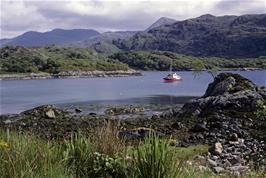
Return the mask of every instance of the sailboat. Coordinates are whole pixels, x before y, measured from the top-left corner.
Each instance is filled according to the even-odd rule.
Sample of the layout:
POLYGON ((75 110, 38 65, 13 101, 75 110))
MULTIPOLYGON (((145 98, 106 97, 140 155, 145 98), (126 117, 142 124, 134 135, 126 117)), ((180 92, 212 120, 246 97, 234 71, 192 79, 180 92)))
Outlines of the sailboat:
POLYGON ((172 72, 172 59, 171 61, 170 68, 170 72, 167 76, 163 78, 165 82, 173 82, 182 80, 182 77, 177 74, 172 72))

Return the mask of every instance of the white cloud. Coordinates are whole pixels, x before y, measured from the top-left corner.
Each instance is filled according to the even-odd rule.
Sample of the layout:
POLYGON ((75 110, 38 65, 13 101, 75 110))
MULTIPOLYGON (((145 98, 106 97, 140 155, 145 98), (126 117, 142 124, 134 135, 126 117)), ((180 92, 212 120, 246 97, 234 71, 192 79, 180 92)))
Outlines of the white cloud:
POLYGON ((95 1, 97 0, 89 1, 82 0, 78 1, 68 1, 64 0, 56 1, 49 0, 43 1, 37 0, 33 1, 13 0, 1 0, 1 37, 11 37, 22 33, 29 30, 45 31, 57 28, 91 28, 102 31, 113 30, 139 30, 144 29, 154 22, 154 21, 163 16, 174 18, 178 20, 195 17, 208 13, 215 15, 239 15, 249 13, 266 13, 265 6, 265 0, 163 0, 147 1, 143 0, 133 1, 95 1))

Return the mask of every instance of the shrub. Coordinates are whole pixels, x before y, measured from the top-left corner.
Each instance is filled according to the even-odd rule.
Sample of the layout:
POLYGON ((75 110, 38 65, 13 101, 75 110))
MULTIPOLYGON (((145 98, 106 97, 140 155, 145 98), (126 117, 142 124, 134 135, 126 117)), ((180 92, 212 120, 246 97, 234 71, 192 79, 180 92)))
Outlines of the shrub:
MULTIPOLYGON (((91 140, 83 136, 79 133, 73 135, 72 138, 64 143, 64 153, 63 151, 64 158, 64 162, 67 168, 67 170, 70 174, 74 174, 77 177, 125 177, 125 169, 122 163, 122 159, 120 157, 97 152, 95 150, 99 144, 95 142, 91 142, 91 140)), ((102 142, 105 140, 97 140, 97 142, 102 142)), ((116 147, 116 145, 109 145, 112 147, 116 147)))
POLYGON ((117 156, 113 156, 97 153, 99 152, 96 152, 94 153, 95 157, 93 167, 93 171, 95 172, 95 176, 93 177, 120 177, 118 178, 126 177, 126 169, 123 165, 122 162, 122 158, 117 156))
POLYGON ((262 120, 266 120, 266 103, 260 100, 256 102, 256 104, 258 108, 256 112, 255 113, 255 114, 257 118, 262 120))

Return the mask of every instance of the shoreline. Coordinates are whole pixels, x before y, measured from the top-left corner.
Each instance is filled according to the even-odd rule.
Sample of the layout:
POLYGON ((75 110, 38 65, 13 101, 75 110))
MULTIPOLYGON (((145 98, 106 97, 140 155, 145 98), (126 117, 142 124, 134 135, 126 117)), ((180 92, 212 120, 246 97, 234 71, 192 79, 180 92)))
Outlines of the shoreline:
POLYGON ((4 74, 0 75, 0 80, 31 80, 50 79, 56 79, 75 78, 95 78, 102 77, 100 78, 109 77, 123 77, 136 76, 140 76, 143 74, 139 71, 133 70, 134 69, 131 69, 127 70, 107 71, 97 71, 99 70, 93 71, 71 71, 61 72, 57 74, 41 73, 20 74, 4 74))
POLYGON ((36 105, 32 105, 28 107, 22 108, 18 110, 14 109, 13 111, 9 110, 8 109, 9 112, 4 111, 4 108, 2 114, 0 111, 0 116, 5 115, 16 114, 20 114, 20 113, 33 108, 48 104, 49 105, 54 105, 59 108, 61 109, 70 108, 82 108, 82 109, 86 114, 86 112, 94 110, 96 108, 104 108, 108 106, 124 106, 128 105, 141 106, 148 105, 161 106, 166 105, 164 106, 171 105, 183 105, 193 99, 200 97, 201 96, 183 96, 161 95, 155 95, 153 96, 139 97, 122 99, 112 100, 94 100, 90 101, 72 102, 47 103, 38 104, 36 105))
MULTIPOLYGON (((0 74, 0 80, 31 80, 52 79, 56 79, 77 78, 95 78, 116 77, 121 77, 138 76, 142 76, 143 71, 131 69, 127 70, 107 71, 97 71, 99 70, 93 71, 69 71, 61 72, 57 74, 43 73, 20 73, 4 74, 0 74)), ((217 72, 226 71, 262 71, 266 69, 261 68, 233 68, 229 69, 225 68, 226 69, 221 69, 217 70, 217 72)), ((196 70, 191 69, 189 70, 176 70, 176 72, 185 71, 189 72, 193 72, 196 70)), ((208 70, 202 70, 202 72, 203 72, 208 70)), ((157 72, 161 72, 163 71, 159 71, 157 72)), ((149 71, 144 71, 147 72, 149 71)))

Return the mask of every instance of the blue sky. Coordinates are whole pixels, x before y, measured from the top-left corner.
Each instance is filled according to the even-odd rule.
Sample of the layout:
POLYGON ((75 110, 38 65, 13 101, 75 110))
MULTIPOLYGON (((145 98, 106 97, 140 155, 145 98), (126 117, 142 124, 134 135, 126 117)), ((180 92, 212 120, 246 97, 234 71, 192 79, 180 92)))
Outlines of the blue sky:
POLYGON ((163 16, 173 18, 177 20, 182 20, 199 16, 203 14, 224 15, 260 14, 262 13, 266 13, 266 0, 178 0, 172 1, 166 0, 144 1, 140 0, 130 1, 99 1, 95 0, 91 1, 65 1, 63 0, 59 1, 45 0, 47 1, 33 0, 29 1, 17 0, 1 0, 1 14, 0 12, 1 23, 0 27, 1 33, 1 38, 8 38, 16 36, 30 30, 43 32, 51 30, 55 28, 73 29, 74 28, 87 28, 97 30, 101 32, 123 30, 142 30, 146 28, 159 18, 163 16))

